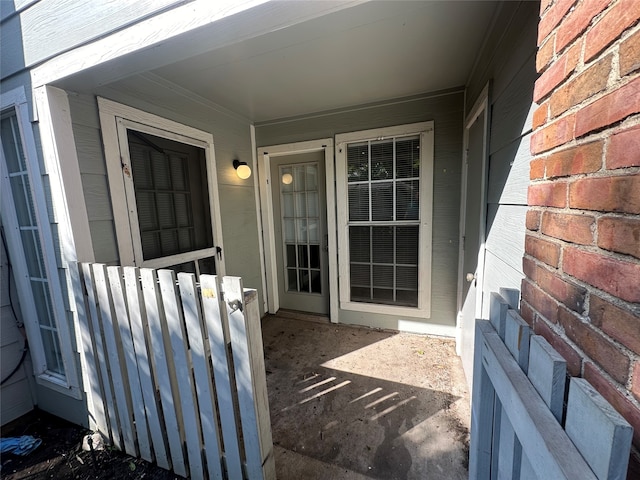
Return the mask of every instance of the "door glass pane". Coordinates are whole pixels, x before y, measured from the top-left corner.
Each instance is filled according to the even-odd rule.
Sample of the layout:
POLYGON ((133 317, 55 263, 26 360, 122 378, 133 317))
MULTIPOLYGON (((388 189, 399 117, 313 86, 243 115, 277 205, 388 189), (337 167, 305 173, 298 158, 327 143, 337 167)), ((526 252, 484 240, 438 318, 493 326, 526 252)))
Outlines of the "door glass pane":
POLYGON ((320 228, 320 211, 318 203, 318 163, 306 163, 303 164, 283 166, 279 167, 280 187, 281 223, 285 245, 285 272, 287 280, 287 291, 292 292, 321 293, 321 283, 315 284, 315 278, 309 269, 310 265, 315 268, 319 268, 320 262, 320 251, 319 242, 322 235, 320 228), (290 174, 292 178, 285 178, 290 174))
POLYGON ((311 270, 311 292, 314 293, 321 293, 321 271, 311 270))

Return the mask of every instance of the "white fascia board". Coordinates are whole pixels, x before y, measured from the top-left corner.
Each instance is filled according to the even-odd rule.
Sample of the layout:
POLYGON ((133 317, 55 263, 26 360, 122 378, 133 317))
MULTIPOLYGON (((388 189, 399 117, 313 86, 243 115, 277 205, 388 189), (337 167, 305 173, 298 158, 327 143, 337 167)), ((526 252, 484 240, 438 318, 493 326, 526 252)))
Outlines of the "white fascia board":
POLYGON ((363 3, 364 0, 299 2, 269 2, 265 0, 248 0, 241 2, 234 0, 196 0, 147 19, 104 37, 61 54, 31 70, 32 87, 36 88, 133 53, 145 51, 144 61, 139 58, 116 69, 103 69, 98 82, 104 84, 186 58, 278 30, 363 3), (215 24, 215 29, 202 28, 215 24), (237 15, 250 10, 251 14, 237 15))

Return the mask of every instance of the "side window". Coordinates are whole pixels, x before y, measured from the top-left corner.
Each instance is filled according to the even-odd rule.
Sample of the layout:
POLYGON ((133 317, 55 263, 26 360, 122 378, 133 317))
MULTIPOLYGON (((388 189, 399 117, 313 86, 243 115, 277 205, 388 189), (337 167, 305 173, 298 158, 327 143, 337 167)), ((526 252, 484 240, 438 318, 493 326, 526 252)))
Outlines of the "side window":
POLYGON ((378 130, 336 135, 339 231, 339 249, 342 253, 340 295, 341 307, 347 309, 428 317, 430 306, 430 281, 433 145, 433 128, 428 124, 417 124, 378 130))

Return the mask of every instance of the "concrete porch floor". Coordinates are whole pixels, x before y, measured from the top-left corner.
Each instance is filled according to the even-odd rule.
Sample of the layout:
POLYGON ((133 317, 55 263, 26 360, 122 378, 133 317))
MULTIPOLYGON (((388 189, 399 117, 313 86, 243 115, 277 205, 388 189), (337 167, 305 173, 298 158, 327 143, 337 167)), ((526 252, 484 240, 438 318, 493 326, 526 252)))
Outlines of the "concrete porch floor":
POLYGON ((278 480, 351 479, 467 479, 469 399, 460 359, 455 355, 455 340, 330 324, 326 319, 290 312, 281 312, 263 319, 263 339, 277 475, 278 480))

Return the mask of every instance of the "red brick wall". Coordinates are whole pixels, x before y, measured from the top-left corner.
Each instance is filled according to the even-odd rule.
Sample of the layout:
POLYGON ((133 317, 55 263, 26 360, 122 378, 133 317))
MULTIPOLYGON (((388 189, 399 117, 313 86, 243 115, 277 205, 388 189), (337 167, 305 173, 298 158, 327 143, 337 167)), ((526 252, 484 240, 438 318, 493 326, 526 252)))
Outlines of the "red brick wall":
POLYGON ((528 201, 530 209, 527 215, 521 310, 526 320, 567 359, 570 375, 585 377, 635 428, 629 478, 640 478, 640 21, 640 0, 542 0, 538 40, 537 68, 540 74, 535 86, 534 100, 539 106, 533 115, 532 156, 528 201))

